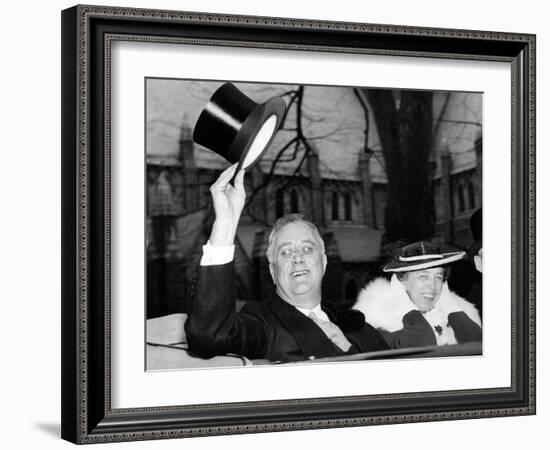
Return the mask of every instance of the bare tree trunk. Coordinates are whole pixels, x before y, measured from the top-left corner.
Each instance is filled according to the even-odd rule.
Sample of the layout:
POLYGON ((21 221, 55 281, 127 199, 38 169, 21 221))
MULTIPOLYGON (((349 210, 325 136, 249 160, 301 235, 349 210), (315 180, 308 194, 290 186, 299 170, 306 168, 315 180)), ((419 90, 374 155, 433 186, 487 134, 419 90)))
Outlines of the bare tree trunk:
POLYGON ((410 242, 433 237, 435 213, 434 212, 432 176, 429 158, 432 146, 433 96, 431 92, 417 91, 401 91, 401 98, 399 108, 397 108, 393 92, 389 90, 373 89, 363 89, 372 111, 379 135, 386 164, 387 183, 386 230, 386 242, 402 240, 410 242))

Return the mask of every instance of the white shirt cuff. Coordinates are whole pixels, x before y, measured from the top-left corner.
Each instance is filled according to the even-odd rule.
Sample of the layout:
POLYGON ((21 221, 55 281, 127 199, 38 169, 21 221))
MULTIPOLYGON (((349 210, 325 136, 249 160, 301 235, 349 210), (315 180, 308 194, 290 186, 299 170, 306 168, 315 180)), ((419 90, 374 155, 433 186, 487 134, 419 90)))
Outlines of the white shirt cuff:
POLYGON ((220 246, 212 246, 208 241, 203 247, 203 254, 200 261, 200 266, 219 265, 225 264, 231 262, 234 258, 234 245, 220 246))

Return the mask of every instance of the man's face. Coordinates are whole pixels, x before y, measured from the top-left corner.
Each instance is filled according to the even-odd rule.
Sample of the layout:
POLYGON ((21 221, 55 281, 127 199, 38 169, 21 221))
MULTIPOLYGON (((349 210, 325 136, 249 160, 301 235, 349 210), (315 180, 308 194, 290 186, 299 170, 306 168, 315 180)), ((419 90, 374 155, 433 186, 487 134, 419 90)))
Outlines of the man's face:
POLYGON ((291 304, 299 307, 312 308, 321 302, 321 285, 327 262, 322 246, 313 230, 303 222, 292 222, 282 227, 277 234, 273 244, 273 260, 270 264, 270 272, 276 286, 277 292, 282 299, 291 304))
POLYGON ((444 281, 444 269, 440 267, 408 272, 406 278, 401 281, 411 300, 421 312, 426 312, 432 309, 440 298, 441 293, 444 281))
POLYGON ((476 268, 480 273, 482 272, 483 262, 482 255, 483 257, 483 250, 484 249, 480 248, 476 256, 475 254, 474 258, 474 263, 476 268))

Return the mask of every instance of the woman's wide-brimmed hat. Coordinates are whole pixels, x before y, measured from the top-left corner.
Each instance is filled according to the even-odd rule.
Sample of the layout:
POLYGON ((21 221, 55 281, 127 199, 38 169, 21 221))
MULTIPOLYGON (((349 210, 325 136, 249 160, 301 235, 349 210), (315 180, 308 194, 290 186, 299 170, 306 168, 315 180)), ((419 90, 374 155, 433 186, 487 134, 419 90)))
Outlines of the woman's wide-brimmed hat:
POLYGON ((284 100, 280 97, 274 97, 262 104, 258 104, 248 97, 231 83, 225 83, 214 92, 200 115, 194 128, 193 137, 194 142, 215 152, 224 158, 232 164, 238 163, 235 175, 242 168, 246 169, 254 164, 268 148, 281 124, 286 108, 284 100))
POLYGON ((396 250, 391 261, 383 267, 383 272, 403 272, 412 271, 441 266, 457 261, 463 258, 465 254, 465 251, 451 252, 442 252, 438 246, 428 242, 416 242, 400 248, 396 250))

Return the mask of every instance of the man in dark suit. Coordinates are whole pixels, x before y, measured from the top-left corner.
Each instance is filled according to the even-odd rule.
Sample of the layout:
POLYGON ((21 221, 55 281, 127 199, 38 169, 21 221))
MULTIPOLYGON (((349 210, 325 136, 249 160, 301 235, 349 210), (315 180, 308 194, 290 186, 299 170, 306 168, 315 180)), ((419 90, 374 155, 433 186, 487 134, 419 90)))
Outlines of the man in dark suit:
POLYGON ((298 215, 285 216, 275 224, 270 236, 267 253, 270 271, 276 288, 277 298, 270 302, 249 302, 237 313, 235 307, 233 259, 233 244, 239 219, 245 202, 244 171, 237 173, 234 186, 229 183, 235 170, 234 165, 222 173, 210 189, 216 215, 210 239, 204 247, 201 262, 193 288, 192 302, 185 327, 190 350, 202 357, 208 358, 217 355, 232 353, 243 355, 251 359, 268 359, 272 361, 296 361, 388 349, 387 345, 379 333, 365 321, 362 312, 352 310, 340 311, 332 310, 321 304, 321 285, 327 262, 323 240, 315 226, 298 215))
POLYGON ((473 243, 468 251, 469 259, 473 264, 478 274, 476 282, 472 286, 470 292, 467 297, 467 300, 475 305, 478 310, 481 317, 482 317, 482 308, 483 304, 482 293, 482 263, 483 257, 482 234, 482 208, 478 208, 472 215, 470 219, 470 226, 473 238, 473 243))

